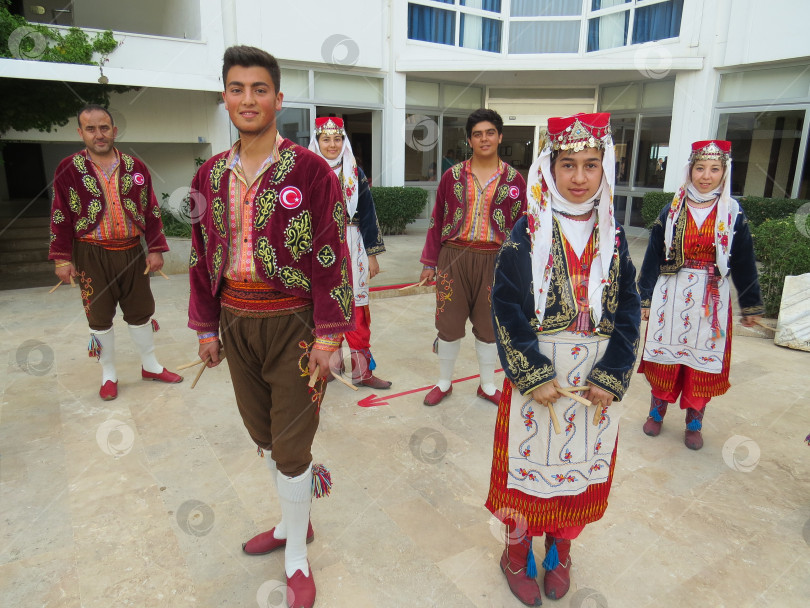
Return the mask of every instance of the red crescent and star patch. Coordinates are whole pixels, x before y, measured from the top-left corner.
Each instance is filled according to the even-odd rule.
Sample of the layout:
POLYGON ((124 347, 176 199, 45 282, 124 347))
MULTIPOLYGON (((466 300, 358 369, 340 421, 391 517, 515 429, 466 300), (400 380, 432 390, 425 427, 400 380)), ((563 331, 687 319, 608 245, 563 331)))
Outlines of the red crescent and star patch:
POLYGON ((144 176, 140 173, 137 173, 133 174, 133 180, 136 185, 143 185, 145 181, 144 176))
POLYGON ((520 192, 518 187, 513 185, 509 187, 509 197, 513 199, 517 199, 519 195, 519 191, 520 192))
POLYGON ((288 209, 296 209, 301 203, 303 198, 300 190, 294 186, 287 186, 281 190, 279 197, 282 206, 288 209))

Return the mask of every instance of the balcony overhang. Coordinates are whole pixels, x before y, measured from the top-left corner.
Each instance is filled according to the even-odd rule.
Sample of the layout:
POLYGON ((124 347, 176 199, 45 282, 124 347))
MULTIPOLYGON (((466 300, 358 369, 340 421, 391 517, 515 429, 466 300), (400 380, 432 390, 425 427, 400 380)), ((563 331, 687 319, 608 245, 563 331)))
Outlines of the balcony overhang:
MULTIPOLYGON (((219 77, 185 73, 152 71, 110 67, 104 67, 104 74, 108 79, 108 84, 115 85, 218 92, 223 89, 219 77)), ((88 83, 97 83, 100 75, 99 67, 95 66, 12 59, 0 59, 0 76, 6 78, 15 78, 48 81, 58 81, 88 83)))

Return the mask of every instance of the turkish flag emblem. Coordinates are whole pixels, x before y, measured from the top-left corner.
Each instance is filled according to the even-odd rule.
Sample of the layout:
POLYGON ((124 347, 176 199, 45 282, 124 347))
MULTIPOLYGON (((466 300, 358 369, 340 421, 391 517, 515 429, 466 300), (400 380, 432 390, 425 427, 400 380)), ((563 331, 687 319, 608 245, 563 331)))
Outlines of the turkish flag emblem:
POLYGON ((279 195, 280 201, 282 206, 288 209, 295 209, 302 203, 302 195, 300 190, 294 186, 288 186, 283 188, 279 195))
POLYGON ((133 175, 133 180, 135 184, 140 185, 138 186, 143 185, 145 181, 144 176, 140 173, 136 173, 134 174, 133 175))
POLYGON ((509 189, 509 197, 513 199, 517 199, 519 195, 519 188, 516 186, 511 186, 509 189))

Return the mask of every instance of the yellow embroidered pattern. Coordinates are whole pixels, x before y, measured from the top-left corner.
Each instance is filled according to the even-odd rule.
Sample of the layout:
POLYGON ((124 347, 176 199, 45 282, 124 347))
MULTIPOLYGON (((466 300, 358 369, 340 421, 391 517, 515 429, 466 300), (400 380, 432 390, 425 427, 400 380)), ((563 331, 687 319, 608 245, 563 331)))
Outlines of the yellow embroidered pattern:
POLYGON ((132 157, 126 154, 121 154, 121 158, 127 172, 131 172, 134 168, 134 161, 132 157))
POLYGON ((220 189, 221 181, 223 175, 226 169, 226 160, 222 158, 216 161, 212 167, 210 175, 210 182, 211 188, 215 193, 220 189))
POLYGON ((333 211, 333 218, 337 226, 338 230, 339 241, 342 243, 346 241, 346 212, 343 200, 338 200, 335 204, 333 211))
POLYGON ((130 189, 131 189, 133 184, 133 180, 132 176, 128 174, 124 174, 121 178, 121 194, 125 196, 129 194, 130 189))
POLYGON ((211 203, 213 224, 219 235, 224 238, 226 234, 225 228, 224 217, 225 210, 224 205, 220 197, 216 197, 211 203))
POLYGON ((309 292, 311 289, 311 284, 309 279, 300 269, 284 266, 279 270, 279 275, 283 284, 289 288, 299 288, 309 292))
POLYGON ((87 171, 85 159, 82 155, 76 154, 73 158, 73 163, 77 170, 81 173, 86 173, 87 171))
POLYGON ((90 193, 96 196, 101 196, 101 192, 98 187, 96 179, 88 174, 83 176, 82 180, 85 187, 90 193))
POLYGON ((292 169, 295 163, 295 158, 296 154, 293 150, 288 148, 279 152, 279 160, 275 163, 270 181, 273 184, 279 184, 285 179, 292 169))
POLYGON ((263 236, 258 239, 254 255, 261 261, 267 276, 271 277, 275 276, 277 270, 276 263, 276 254, 267 237, 263 236))
POLYGON ((330 267, 336 260, 336 256, 333 249, 329 245, 325 245, 317 254, 317 258, 322 266, 326 268, 330 267))
POLYGON ((311 249, 312 245, 311 214, 307 209, 291 220, 288 226, 285 230, 285 245, 295 260, 298 261, 302 255, 311 249))
POLYGON ((259 195, 256 199, 256 203, 254 225, 257 230, 262 229, 266 224, 274 210, 278 195, 275 190, 268 188, 259 195))
POLYGON ((73 187, 69 187, 69 207, 73 213, 78 214, 81 212, 81 203, 79 195, 73 187))
POLYGON ((330 296, 335 299, 346 321, 350 320, 352 312, 354 300, 353 290, 348 278, 348 269, 347 260, 343 259, 341 266, 341 283, 330 291, 330 296))

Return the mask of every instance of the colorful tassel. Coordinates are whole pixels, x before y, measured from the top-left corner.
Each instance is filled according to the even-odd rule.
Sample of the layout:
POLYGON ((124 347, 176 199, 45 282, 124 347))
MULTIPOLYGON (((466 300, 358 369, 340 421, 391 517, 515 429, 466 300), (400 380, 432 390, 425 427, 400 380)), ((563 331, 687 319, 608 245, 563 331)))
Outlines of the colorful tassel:
POLYGON ((257 447, 257 453, 259 457, 264 458, 264 453, 262 448, 261 447, 257 447))
POLYGON ((651 403, 651 407, 649 415, 655 422, 662 422, 667 410, 668 402, 665 401, 652 396, 651 403))
POLYGON ((529 541, 529 550, 527 556, 527 568, 526 573, 529 578, 536 578, 538 573, 537 568, 536 562, 532 547, 533 543, 532 539, 530 537, 529 541))
POLYGON ((700 431, 702 428, 702 423, 699 419, 695 419, 691 421, 686 425, 687 430, 692 431, 700 431))
POLYGON ((369 349, 366 349, 366 353, 368 356, 368 367, 370 371, 372 371, 376 369, 376 362, 373 357, 369 349))
POLYGON ((805 442, 808 444, 806 445, 810 445, 810 434, 806 437, 805 442))
POLYGON ((556 546, 556 539, 554 539, 551 546, 546 555, 542 563, 542 567, 543 567, 545 571, 550 571, 555 569, 559 564, 559 557, 558 550, 556 546))
POLYGON ((153 318, 151 321, 153 332, 158 332, 160 328, 160 327, 157 321, 153 318))
POLYGON ((312 482, 312 493, 315 498, 320 498, 325 496, 329 496, 332 485, 331 475, 328 469, 323 464, 312 464, 312 473, 313 477, 312 482))
POLYGON ((91 337, 88 346, 88 357, 95 357, 99 359, 102 352, 102 346, 100 342, 95 335, 91 334, 91 337))

